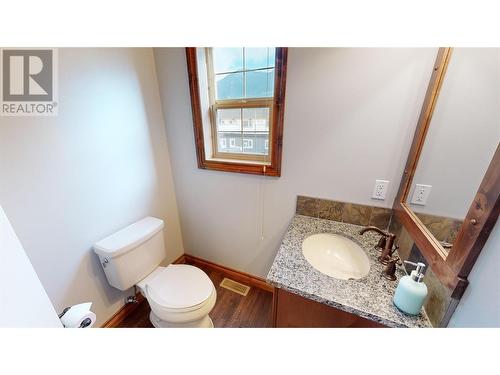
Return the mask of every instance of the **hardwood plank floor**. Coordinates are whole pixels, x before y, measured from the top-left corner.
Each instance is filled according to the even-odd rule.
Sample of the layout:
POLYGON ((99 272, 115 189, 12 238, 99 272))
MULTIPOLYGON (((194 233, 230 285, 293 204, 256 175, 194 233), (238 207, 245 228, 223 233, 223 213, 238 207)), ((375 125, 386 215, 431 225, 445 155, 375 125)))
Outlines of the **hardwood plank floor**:
MULTIPOLYGON (((246 297, 226 289, 219 286, 225 275, 220 272, 199 267, 205 271, 215 285, 217 292, 217 300, 214 308, 210 314, 216 328, 231 327, 263 328, 272 326, 272 293, 258 288, 252 287, 246 297)), ((150 307, 145 299, 134 311, 121 322, 119 328, 149 328, 153 327, 149 319, 150 307)))

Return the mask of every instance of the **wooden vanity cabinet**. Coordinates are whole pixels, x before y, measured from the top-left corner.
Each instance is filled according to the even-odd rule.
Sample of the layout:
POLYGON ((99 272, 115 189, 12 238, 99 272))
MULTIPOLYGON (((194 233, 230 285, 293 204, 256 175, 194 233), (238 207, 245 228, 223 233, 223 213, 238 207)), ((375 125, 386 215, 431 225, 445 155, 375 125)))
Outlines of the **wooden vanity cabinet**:
POLYGON ((300 296, 289 292, 277 287, 274 292, 273 303, 273 326, 280 328, 290 328, 294 327, 299 328, 381 328, 386 327, 378 323, 340 310, 300 296))

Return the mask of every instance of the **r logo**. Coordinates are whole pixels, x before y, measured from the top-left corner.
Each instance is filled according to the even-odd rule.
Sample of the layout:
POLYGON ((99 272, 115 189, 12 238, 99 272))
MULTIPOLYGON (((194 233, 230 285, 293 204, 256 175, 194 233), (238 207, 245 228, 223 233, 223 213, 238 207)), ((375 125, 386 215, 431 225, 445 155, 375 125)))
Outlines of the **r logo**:
POLYGON ((0 99, 0 116, 56 116, 58 112, 58 95, 57 84, 58 50, 49 48, 31 49, 0 49, 0 80, 1 84, 0 99))
POLYGON ((2 54, 3 78, 3 102, 7 102, 11 101, 18 102, 32 101, 43 102, 51 102, 53 99, 53 50, 11 50, 5 49, 2 54))

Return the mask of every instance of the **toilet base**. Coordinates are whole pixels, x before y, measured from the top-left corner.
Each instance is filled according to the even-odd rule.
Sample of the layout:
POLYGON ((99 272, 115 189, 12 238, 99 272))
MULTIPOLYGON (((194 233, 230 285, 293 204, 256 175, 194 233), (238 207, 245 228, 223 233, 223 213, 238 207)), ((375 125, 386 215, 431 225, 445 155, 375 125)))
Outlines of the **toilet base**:
POLYGON ((213 320, 207 315, 201 319, 189 322, 183 323, 175 323, 167 322, 162 320, 158 317, 151 310, 150 315, 150 320, 152 324, 155 328, 214 328, 213 320))

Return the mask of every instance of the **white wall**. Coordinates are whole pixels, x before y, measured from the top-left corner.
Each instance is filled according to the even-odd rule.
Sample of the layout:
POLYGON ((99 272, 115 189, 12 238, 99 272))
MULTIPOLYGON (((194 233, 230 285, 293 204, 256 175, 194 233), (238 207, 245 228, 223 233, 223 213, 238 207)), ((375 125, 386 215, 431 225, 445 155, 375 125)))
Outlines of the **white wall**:
POLYGON ((458 305, 456 310, 449 323, 448 327, 495 327, 500 328, 500 274, 498 268, 500 265, 500 228, 498 222, 490 235, 468 278, 470 283, 458 305))
POLYGON ((2 208, 0 207, 0 309, 0 327, 62 327, 61 323, 34 269, 2 208))
POLYGON ((0 200, 55 308, 59 312, 66 306, 91 300, 98 318, 97 325, 103 323, 123 305, 125 294, 109 286, 97 257, 91 249, 93 243, 145 216, 153 215, 166 221, 167 261, 171 261, 183 253, 183 249, 167 145, 152 50, 148 49, 60 49, 59 54, 59 117, 0 117, 0 200))
POLYGON ((412 205, 412 209, 419 212, 460 219, 464 218, 476 193, 498 145, 500 138, 500 48, 455 48, 453 52, 417 168, 408 201, 411 201, 415 184, 426 184, 432 186, 432 190, 425 206, 412 205))
POLYGON ((184 49, 173 49, 155 49, 156 63, 178 201, 185 249, 187 253, 260 276, 266 275, 281 241, 282 236, 294 213, 296 198, 299 194, 364 204, 391 207, 398 187, 436 54, 437 49, 337 49, 327 48, 313 49, 289 48, 282 175, 279 179, 197 169, 185 54, 184 49), (387 198, 384 202, 370 200, 375 179, 391 180, 387 198), (262 201, 266 208, 262 214, 262 201))

